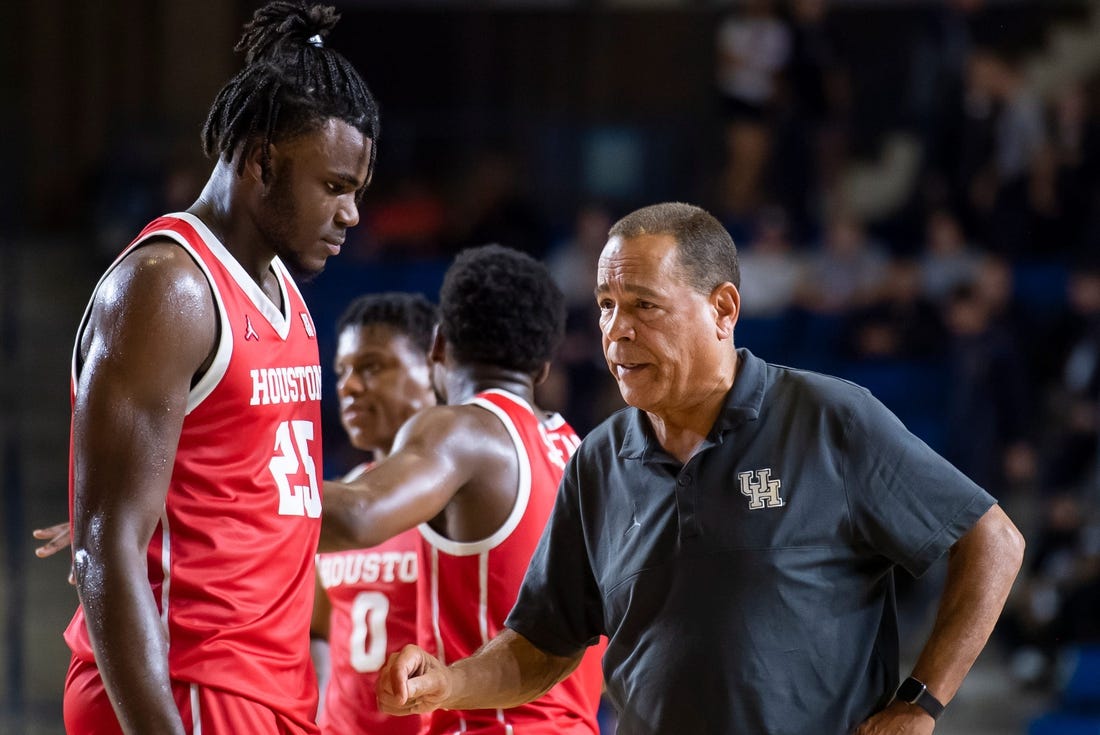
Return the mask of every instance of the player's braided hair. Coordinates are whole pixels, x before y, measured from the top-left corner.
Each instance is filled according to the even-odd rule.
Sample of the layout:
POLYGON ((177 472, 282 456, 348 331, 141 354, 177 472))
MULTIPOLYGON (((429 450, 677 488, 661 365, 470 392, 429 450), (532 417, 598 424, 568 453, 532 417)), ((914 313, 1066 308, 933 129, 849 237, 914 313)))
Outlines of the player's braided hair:
POLYGON ((496 244, 462 250, 446 273, 440 293, 440 328, 457 359, 469 363, 477 363, 535 374, 551 359, 564 333, 565 309, 563 295, 542 263, 521 252, 496 244))
POLYGON ((389 326, 397 333, 405 336, 426 354, 431 349, 432 333, 438 317, 436 307, 423 296, 418 294, 399 292, 378 293, 359 296, 350 303, 337 323, 337 334, 349 327, 361 327, 379 324, 389 326))
MULTIPOLYGON (((309 5, 290 0, 276 0, 261 7, 244 27, 244 32, 235 49, 245 53, 245 67, 220 90, 210 110, 202 131, 203 148, 207 156, 220 155, 228 161, 242 144, 249 145, 254 137, 261 136, 263 175, 268 176, 271 144, 319 128, 327 119, 338 119, 356 128, 373 141, 367 177, 373 172, 379 133, 379 114, 377 104, 360 75, 344 56, 324 45, 323 40, 340 17, 331 6, 309 5)), ((243 171, 245 157, 241 156, 238 173, 243 171)))

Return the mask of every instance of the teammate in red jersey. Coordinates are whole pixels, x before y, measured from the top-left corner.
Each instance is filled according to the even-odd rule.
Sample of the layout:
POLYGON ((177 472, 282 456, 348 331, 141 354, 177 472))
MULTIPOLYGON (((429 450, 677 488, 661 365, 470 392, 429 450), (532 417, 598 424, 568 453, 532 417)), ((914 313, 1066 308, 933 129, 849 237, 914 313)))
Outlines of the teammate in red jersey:
POLYGON ((338 18, 331 8, 275 1, 257 11, 240 42, 247 65, 219 91, 203 129, 204 150, 218 161, 199 199, 188 211, 153 221, 108 269, 91 298, 74 346, 70 497, 75 580, 81 604, 65 635, 73 653, 65 691, 65 727, 68 733, 315 733, 316 683, 306 646, 314 586, 314 551, 320 524, 320 369, 313 323, 289 273, 317 274, 358 220, 357 200, 371 178, 378 127, 377 106, 356 70, 322 40, 338 18))
MULTIPOLYGON (((494 245, 462 251, 446 274, 440 296, 440 325, 431 352, 435 386, 449 404, 423 410, 401 428, 387 457, 350 484, 326 483, 322 548, 353 548, 374 545, 407 529, 420 526, 423 570, 419 582, 422 644, 446 662, 471 654, 503 627, 554 500, 565 463, 580 441, 561 416, 534 407, 534 387, 547 375, 552 354, 563 332, 564 302, 544 266, 524 254, 494 245)), ((596 717, 602 682, 599 659, 602 647, 595 646, 571 675, 534 702, 508 710, 435 712, 429 732, 531 735, 598 732, 596 717)))
MULTIPOLYGON (((318 588, 314 605, 311 646, 322 691, 322 705, 317 722, 325 735, 364 735, 383 731, 389 735, 419 735, 427 722, 420 716, 393 717, 379 712, 375 698, 375 682, 388 654, 417 641, 417 593, 419 532, 410 529, 374 547, 318 555, 318 588)), ((371 453, 373 463, 389 455, 397 431, 406 420, 422 408, 436 404, 427 356, 436 319, 436 308, 421 296, 401 292, 362 296, 351 303, 338 322, 334 365, 341 420, 352 447, 371 453)), ((357 466, 346 479, 357 477, 370 465, 357 466)))

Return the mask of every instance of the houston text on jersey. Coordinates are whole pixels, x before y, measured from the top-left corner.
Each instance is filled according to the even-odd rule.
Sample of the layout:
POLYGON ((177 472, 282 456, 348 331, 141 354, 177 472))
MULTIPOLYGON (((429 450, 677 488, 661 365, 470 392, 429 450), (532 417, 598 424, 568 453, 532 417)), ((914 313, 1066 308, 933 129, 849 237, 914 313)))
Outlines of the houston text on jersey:
POLYGON ((319 572, 323 587, 327 589, 340 584, 356 584, 360 582, 373 583, 378 581, 391 582, 396 578, 404 582, 416 582, 418 574, 417 555, 415 551, 404 552, 388 551, 382 553, 372 552, 358 552, 346 554, 322 555, 319 561, 319 572))
POLYGON ((321 365, 304 366, 252 369, 250 373, 253 385, 253 393, 249 405, 263 405, 298 402, 317 401, 321 396, 321 365))

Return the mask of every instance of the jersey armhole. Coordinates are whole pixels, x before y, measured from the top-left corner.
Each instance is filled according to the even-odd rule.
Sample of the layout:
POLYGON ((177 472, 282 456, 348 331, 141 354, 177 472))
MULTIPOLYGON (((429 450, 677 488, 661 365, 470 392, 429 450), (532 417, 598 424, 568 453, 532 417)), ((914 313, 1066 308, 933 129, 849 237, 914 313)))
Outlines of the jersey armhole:
POLYGON ((510 438, 517 458, 518 482, 516 498, 510 511, 500 526, 491 535, 476 541, 462 542, 447 538, 431 527, 429 523, 423 523, 418 526, 420 533, 427 543, 436 548, 453 556, 470 556, 490 551, 504 542, 518 527, 525 514, 530 501, 532 485, 532 472, 530 458, 518 429, 506 411, 482 397, 476 397, 464 402, 464 405, 476 406, 493 414, 503 425, 510 438))
POLYGON ((170 230, 158 230, 147 234, 144 238, 128 247, 101 276, 94 289, 78 328, 72 358, 72 378, 74 389, 83 368, 82 343, 97 295, 104 282, 124 260, 136 251, 156 241, 174 244, 180 247, 202 271, 210 293, 215 311, 215 341, 211 351, 192 377, 186 412, 190 413, 216 386, 224 375, 232 350, 231 332, 226 312, 211 272, 196 251, 180 234, 170 230))

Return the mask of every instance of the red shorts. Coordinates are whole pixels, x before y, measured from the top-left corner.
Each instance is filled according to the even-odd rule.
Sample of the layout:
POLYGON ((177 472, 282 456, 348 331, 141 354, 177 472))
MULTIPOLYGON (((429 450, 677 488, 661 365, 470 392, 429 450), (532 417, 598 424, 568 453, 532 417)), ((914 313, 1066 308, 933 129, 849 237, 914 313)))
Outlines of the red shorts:
MULTIPOLYGON (((192 735, 236 735, 245 733, 259 735, 315 735, 319 732, 314 725, 308 729, 263 705, 235 694, 186 682, 172 681, 172 692, 186 731, 192 735)), ((66 678, 64 697, 64 722, 67 735, 123 735, 98 671, 95 665, 73 656, 66 678)))

